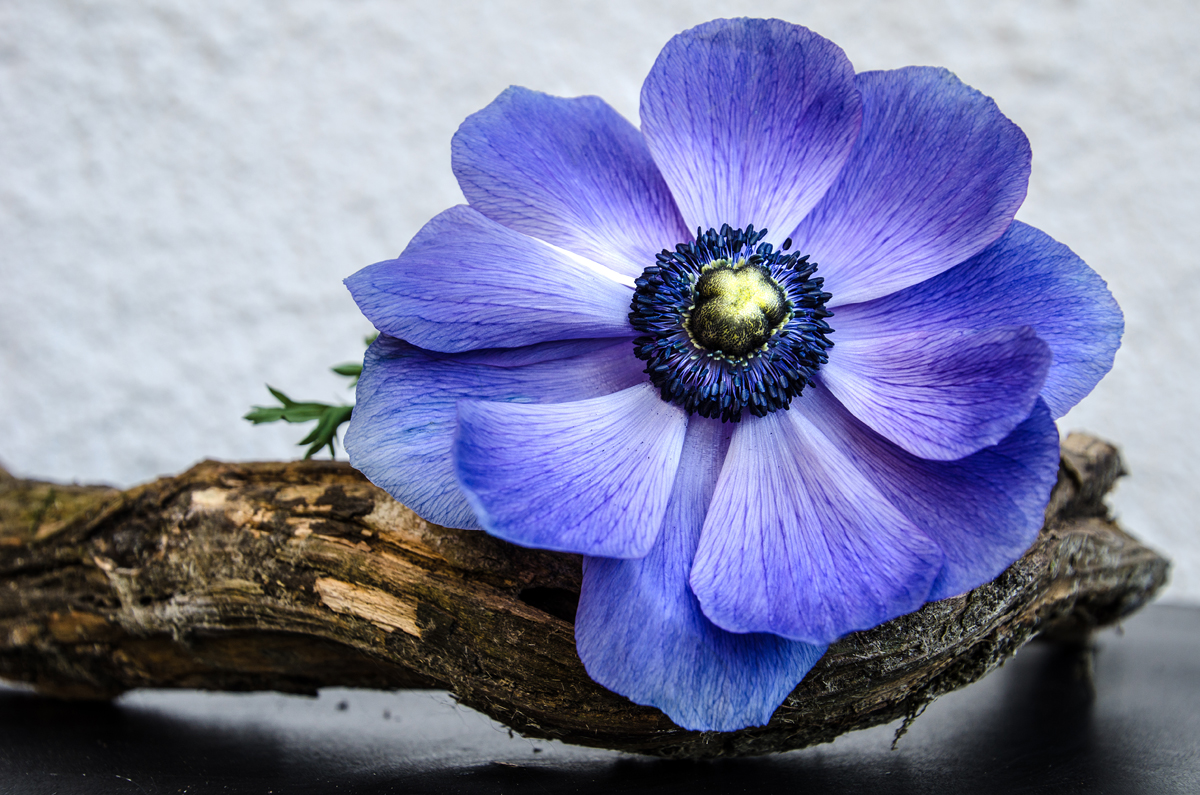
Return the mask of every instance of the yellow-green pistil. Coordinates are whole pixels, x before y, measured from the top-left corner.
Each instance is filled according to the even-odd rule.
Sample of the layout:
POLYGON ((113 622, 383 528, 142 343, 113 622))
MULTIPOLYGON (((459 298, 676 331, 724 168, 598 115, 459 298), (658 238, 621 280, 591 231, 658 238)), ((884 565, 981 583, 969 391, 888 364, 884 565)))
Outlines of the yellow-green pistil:
POLYGON ((731 357, 744 357, 763 346, 791 317, 792 308, 784 292, 764 269, 740 259, 735 263, 725 260, 718 260, 704 266, 694 288, 694 302, 686 314, 685 325, 693 340, 708 351, 731 357))

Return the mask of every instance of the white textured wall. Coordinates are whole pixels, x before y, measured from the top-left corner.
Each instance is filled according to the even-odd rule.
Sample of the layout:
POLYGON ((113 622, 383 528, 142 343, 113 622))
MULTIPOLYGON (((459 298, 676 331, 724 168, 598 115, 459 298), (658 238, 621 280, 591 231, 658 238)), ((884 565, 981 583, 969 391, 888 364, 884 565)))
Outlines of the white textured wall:
POLYGON ((563 95, 599 94, 633 120, 641 81, 662 43, 681 29, 715 16, 776 16, 809 26, 843 46, 858 69, 943 64, 996 100, 1032 139, 1035 157, 1029 197, 1019 217, 1069 244, 1107 279, 1127 315, 1126 341, 1112 374, 1060 426, 1087 429, 1123 444, 1131 474, 1114 501, 1127 527, 1175 557, 1171 600, 1200 602, 1200 468, 1197 451, 1200 326, 1200 5, 1193 0, 866 1, 780 2, 643 2, 326 0, 86 1, 1 0, 0 19, 0 462, 18 475, 127 484, 180 470, 202 458, 251 459, 295 456, 296 427, 252 427, 238 418, 254 402, 266 402, 264 380, 306 399, 350 399, 326 366, 358 357, 368 327, 339 282, 361 266, 396 255, 424 221, 461 198, 449 169, 449 140, 458 123, 512 83, 563 95))

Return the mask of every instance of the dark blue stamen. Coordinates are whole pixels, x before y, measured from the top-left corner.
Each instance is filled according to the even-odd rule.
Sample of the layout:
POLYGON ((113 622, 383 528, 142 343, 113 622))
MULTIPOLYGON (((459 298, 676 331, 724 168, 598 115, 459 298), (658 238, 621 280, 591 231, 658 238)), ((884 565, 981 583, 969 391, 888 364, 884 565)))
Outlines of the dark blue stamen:
POLYGON ((645 370, 663 398, 701 416, 737 422, 745 410, 758 417, 789 406, 827 360, 831 329, 824 319, 833 314, 824 307, 831 295, 822 291, 823 279, 813 276, 817 265, 798 253, 784 254, 791 244, 790 237, 779 252, 762 240, 767 230, 756 231, 752 225, 743 230, 723 225, 721 230, 698 231, 695 242, 677 245, 674 252, 663 250, 636 281, 629 319, 641 336, 634 340, 635 354, 648 363, 645 370))

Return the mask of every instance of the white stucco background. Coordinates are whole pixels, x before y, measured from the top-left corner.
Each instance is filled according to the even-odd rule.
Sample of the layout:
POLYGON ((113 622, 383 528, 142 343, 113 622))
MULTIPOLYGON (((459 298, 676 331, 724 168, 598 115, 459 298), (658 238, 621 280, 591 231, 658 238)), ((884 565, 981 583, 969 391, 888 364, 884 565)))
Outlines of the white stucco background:
POLYGON ((20 476, 128 485, 185 468, 206 456, 232 460, 295 457, 299 427, 251 426, 240 418, 252 403, 269 403, 264 381, 306 399, 352 400, 328 365, 358 358, 368 326, 340 282, 361 266, 396 255, 425 220, 462 199, 449 168, 449 140, 460 121, 512 83, 563 95, 598 94, 635 121, 640 83, 664 41, 686 27, 716 16, 775 16, 806 25, 841 44, 859 70, 923 64, 944 65, 997 101, 1033 141, 1034 164, 1028 199, 1018 216, 1070 245, 1106 278, 1127 316, 1126 340, 1112 373, 1059 427, 1095 432, 1122 445, 1130 473, 1113 500, 1125 526, 1176 560, 1169 601, 1200 601, 1200 473, 1196 400, 1200 368, 1200 5, 1191 0, 882 1, 754 2, 749 0, 654 2, 315 0, 161 0, 1 0, 0 28, 0 463, 20 476))

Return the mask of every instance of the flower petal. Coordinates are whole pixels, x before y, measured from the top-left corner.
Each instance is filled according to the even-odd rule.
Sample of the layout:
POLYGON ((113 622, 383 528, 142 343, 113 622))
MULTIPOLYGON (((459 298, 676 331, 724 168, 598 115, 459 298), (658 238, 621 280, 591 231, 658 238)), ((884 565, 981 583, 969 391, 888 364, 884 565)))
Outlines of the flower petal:
POLYGON ((1031 546, 1044 522, 1044 510, 1059 470, 1059 439, 1057 429, 1044 402, 1039 400, 1030 416, 1001 442, 957 461, 930 461, 919 458, 890 443, 857 420, 826 389, 809 389, 795 406, 829 438, 837 439, 848 457, 882 494, 942 549, 946 559, 927 599, 931 601, 960 594, 994 579, 1031 546))
POLYGON ((791 641, 765 633, 735 634, 723 631, 705 618, 687 582, 704 518, 734 425, 692 417, 661 533, 647 556, 636 560, 585 557, 582 594, 575 626, 578 652, 590 676, 598 683, 639 703, 659 708, 678 725, 691 730, 728 731, 767 723, 774 711, 821 656, 825 647, 791 641))
POLYGON ((812 644, 827 644, 849 632, 869 628, 921 606, 942 564, 942 552, 858 470, 839 443, 823 434, 803 414, 795 409, 743 420, 735 432, 704 525, 690 580, 706 617, 730 632, 768 632, 812 644))
POLYGON ((655 254, 690 237, 638 130, 598 97, 560 98, 512 86, 485 108, 466 119, 452 140, 452 168, 471 207, 503 225, 593 260, 626 275, 635 276, 654 262, 655 254))
POLYGON ((859 74, 856 81, 863 98, 863 131, 837 182, 792 234, 797 250, 813 257, 832 297, 830 306, 868 300, 920 282, 969 258, 1003 234, 1026 195, 1032 153, 1023 132, 1000 112, 992 100, 961 82, 949 70, 927 67, 908 68, 859 74))
POLYGON ((881 340, 911 329, 977 329, 1021 324, 1031 326, 1052 351, 1053 359, 1041 392, 1055 418, 1062 416, 1095 386, 1110 369, 1123 332, 1122 312, 1102 279, 1068 248, 1039 230, 1015 221, 1001 239, 968 261, 925 282, 874 301, 840 308, 837 313, 838 345, 845 338, 881 340))
POLYGON ((619 283, 546 244, 506 228, 464 205, 442 212, 422 228, 398 259, 377 263, 347 278, 346 283, 364 315, 382 332, 427 349, 454 352, 478 348, 515 347, 554 340, 635 336, 627 318, 632 297, 632 284, 619 283))
POLYGON ((662 50, 642 88, 641 113, 643 132, 689 229, 754 226, 774 233, 767 238, 778 245, 830 187, 848 156, 860 126, 861 108, 851 65, 841 49, 808 29, 776 20, 736 19, 709 22, 675 36, 662 50))
POLYGON ((641 362, 632 356, 629 340, 585 340, 544 344, 520 349, 473 351, 462 354, 444 354, 424 350, 382 334, 367 352, 345 443, 352 465, 387 492, 426 519, 445 526, 476 529, 481 527, 456 482, 451 455, 459 399, 471 397, 516 402, 547 403, 580 400, 619 391, 644 381, 641 362))
POLYGON ((467 400, 458 404, 459 427, 454 449, 456 475, 480 522, 488 532, 518 545, 607 557, 643 557, 659 534, 688 424, 684 411, 661 400, 650 384, 640 384, 617 393, 581 401, 549 405, 526 405, 467 400))
POLYGON ((856 417, 885 437, 920 457, 941 460, 957 459, 1000 441, 1031 413, 1051 362, 1050 348, 1027 326, 981 330, 918 331, 887 338, 885 345, 874 339, 838 339, 818 378, 856 417))

